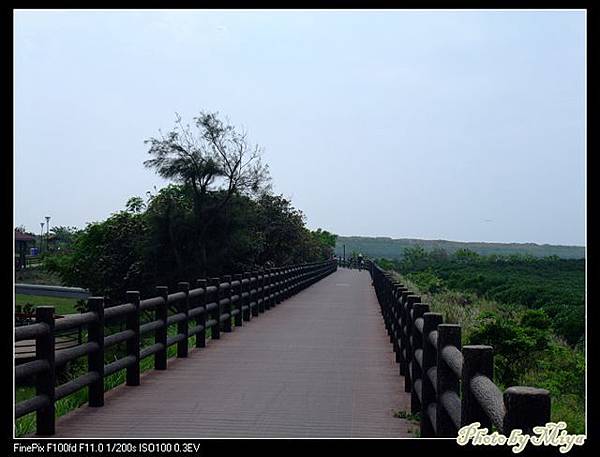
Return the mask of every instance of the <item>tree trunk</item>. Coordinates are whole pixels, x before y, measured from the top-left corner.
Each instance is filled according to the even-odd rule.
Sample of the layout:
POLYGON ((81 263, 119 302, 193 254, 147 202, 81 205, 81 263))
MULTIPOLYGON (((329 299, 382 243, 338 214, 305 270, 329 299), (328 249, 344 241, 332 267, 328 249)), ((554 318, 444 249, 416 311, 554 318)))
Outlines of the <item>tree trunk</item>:
POLYGON ((175 234, 173 228, 173 224, 171 223, 171 219, 170 208, 169 213, 167 218, 169 238, 172 247, 176 262, 177 268, 179 273, 183 273, 184 266, 183 261, 180 254, 176 240, 175 234))
POLYGON ((201 276, 202 278, 206 278, 207 274, 207 261, 206 244, 203 239, 200 242, 200 270, 201 276))

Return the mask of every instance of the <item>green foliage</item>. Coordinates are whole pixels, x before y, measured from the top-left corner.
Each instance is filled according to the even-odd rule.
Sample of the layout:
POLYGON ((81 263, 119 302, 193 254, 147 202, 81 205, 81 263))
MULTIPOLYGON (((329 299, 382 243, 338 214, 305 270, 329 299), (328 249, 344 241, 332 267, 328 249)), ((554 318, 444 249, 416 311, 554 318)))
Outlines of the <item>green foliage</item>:
POLYGON ((71 247, 70 252, 48 256, 44 259, 45 267, 60 274, 64 282, 68 285, 88 288, 92 293, 106 296, 113 299, 122 298, 125 290, 137 288, 139 284, 143 282, 143 273, 141 269, 141 254, 144 235, 147 231, 147 223, 142 214, 135 214, 128 211, 121 211, 113 215, 103 222, 90 224, 78 234, 71 247))
MULTIPOLYGON (((125 290, 139 290, 144 295, 152 294, 157 283, 175 287, 178 281, 193 282, 200 277, 217 276, 225 272, 243 272, 265 266, 278 266, 326 259, 331 257, 336 235, 320 229, 312 232, 305 227, 303 214, 284 197, 265 194, 256 199, 241 195, 233 195, 225 209, 216 215, 211 226, 206 229, 203 242, 199 244, 197 236, 199 222, 194 211, 194 193, 187 185, 170 185, 149 196, 147 205, 137 196, 127 201, 127 209, 114 214, 105 221, 91 224, 78 233, 69 251, 47 256, 44 261, 46 269, 58 273, 66 285, 89 288, 92 293, 107 296, 114 302, 122 301, 125 290), (198 261, 206 255, 205 262, 198 261)), ((209 192, 206 197, 208 204, 215 205, 224 198, 223 192, 209 192)))
POLYGON ((420 290, 426 292, 431 293, 435 293, 443 291, 443 281, 430 270, 425 270, 414 273, 408 275, 409 278, 417 284, 420 290))
POLYGON ((75 239, 79 231, 76 227, 64 226, 53 226, 50 230, 56 246, 61 248, 69 246, 75 239))
POLYGON ((397 276, 401 282, 422 295, 422 300, 430 304, 430 310, 444 314, 444 322, 459 323, 462 327, 463 344, 488 344, 494 347, 494 380, 503 388, 512 385, 528 385, 549 389, 552 400, 552 421, 567 421, 569 433, 584 433, 585 359, 583 348, 584 298, 584 260, 562 259, 555 256, 540 259, 522 255, 501 256, 497 255, 482 256, 466 251, 445 255, 441 252, 429 253, 423 249, 411 248, 401 260, 378 259, 378 264, 383 268, 400 272, 397 276))
POLYGON ((393 413, 393 417, 398 418, 405 419, 410 421, 419 422, 421 418, 421 416, 420 412, 413 413, 408 411, 398 410, 393 413))
MULTIPOLYGON (((246 196, 257 196, 268 191, 270 187, 268 168, 261 160, 261 148, 248 144, 246 133, 238 131, 234 126, 222 121, 216 113, 201 112, 194 120, 194 128, 182 124, 181 116, 177 116, 175 127, 168 133, 157 138, 150 138, 145 142, 150 145, 148 152, 152 158, 144 162, 145 166, 153 169, 162 177, 176 182, 180 186, 172 186, 169 191, 161 192, 165 198, 160 200, 164 203, 162 215, 166 220, 165 226, 172 243, 174 258, 179 272, 185 268, 183 257, 187 251, 174 242, 173 225, 178 221, 169 219, 183 216, 186 230, 185 239, 197 253, 195 264, 200 266, 200 271, 204 276, 211 267, 209 256, 209 244, 222 229, 222 221, 226 212, 231 211, 234 199, 246 196), (186 196, 191 210, 182 212, 173 198, 186 196)), ((139 205, 134 205, 140 212, 139 205)))
POLYGON ((551 335, 546 322, 547 316, 533 315, 528 313, 543 313, 539 311, 528 312, 517 322, 509 320, 497 314, 489 313, 482 313, 479 324, 470 335, 470 344, 486 344, 494 347, 495 376, 498 382, 506 387, 517 384, 520 376, 523 372, 532 369, 537 362, 537 356, 548 348, 548 342, 551 335))
POLYGON ((585 263, 583 259, 561 259, 557 257, 536 258, 530 255, 490 256, 482 256, 472 251, 461 249, 452 254, 445 254, 440 250, 428 252, 420 246, 414 246, 405 250, 402 260, 388 261, 388 265, 410 278, 425 292, 439 292, 445 289, 454 291, 469 292, 508 306, 522 306, 527 308, 542 309, 551 320, 554 332, 574 345, 581 341, 584 331, 584 319, 585 263))

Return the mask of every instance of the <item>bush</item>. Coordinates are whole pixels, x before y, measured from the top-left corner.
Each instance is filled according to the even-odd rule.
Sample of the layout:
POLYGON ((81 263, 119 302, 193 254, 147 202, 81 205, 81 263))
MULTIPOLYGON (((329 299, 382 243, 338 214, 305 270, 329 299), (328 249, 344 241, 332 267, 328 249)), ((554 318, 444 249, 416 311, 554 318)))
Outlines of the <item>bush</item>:
POLYGON ((435 275, 429 268, 428 270, 414 273, 408 274, 408 278, 415 282, 419 288, 422 292, 433 293, 437 293, 442 291, 444 287, 443 282, 440 278, 435 275))
POLYGON ((496 381, 506 387, 518 384, 521 374, 535 367, 540 353, 547 349, 550 336, 550 330, 527 325, 529 321, 539 324, 544 317, 526 314, 520 323, 503 318, 497 314, 485 312, 480 316, 479 323, 470 335, 470 344, 484 344, 493 346, 496 381))

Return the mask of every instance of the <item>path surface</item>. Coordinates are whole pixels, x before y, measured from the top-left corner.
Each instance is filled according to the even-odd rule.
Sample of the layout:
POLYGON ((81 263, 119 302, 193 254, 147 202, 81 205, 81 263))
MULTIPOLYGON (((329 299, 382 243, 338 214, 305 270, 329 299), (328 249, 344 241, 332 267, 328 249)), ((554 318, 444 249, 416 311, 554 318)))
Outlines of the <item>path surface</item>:
POLYGON ((220 341, 208 342, 206 349, 192 350, 187 359, 171 359, 166 372, 151 371, 144 375, 138 387, 117 387, 106 394, 104 408, 82 407, 57 421, 57 437, 181 437, 192 438, 225 437, 408 437, 416 426, 403 419, 392 417, 395 411, 409 409, 409 394, 404 393, 403 386, 368 274, 364 271, 341 269, 230 333, 222 334, 220 341))

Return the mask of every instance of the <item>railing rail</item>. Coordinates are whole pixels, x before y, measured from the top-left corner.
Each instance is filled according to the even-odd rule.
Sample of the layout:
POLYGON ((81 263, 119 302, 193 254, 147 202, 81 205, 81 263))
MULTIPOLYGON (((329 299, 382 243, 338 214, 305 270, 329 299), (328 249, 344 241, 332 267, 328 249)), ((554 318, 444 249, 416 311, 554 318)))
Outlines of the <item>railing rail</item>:
POLYGON ((177 344, 177 358, 188 357, 189 337, 196 336, 196 348, 206 347, 206 330, 211 329, 211 339, 219 340, 221 331, 228 332, 261 314, 336 270, 338 263, 334 260, 248 272, 234 276, 197 280, 193 290, 189 282, 179 282, 178 291, 170 294, 166 286, 157 286, 157 297, 140 300, 140 292, 127 291, 126 303, 104 309, 104 297, 89 297, 88 312, 55 321, 53 306, 36 307, 36 323, 15 329, 15 342, 35 338, 36 359, 19 365, 14 375, 17 382, 25 377, 35 375, 36 394, 33 398, 17 403, 15 407, 15 418, 36 411, 36 435, 46 436, 55 434, 55 401, 88 387, 89 407, 100 407, 104 405, 104 378, 121 370, 126 370, 126 386, 140 385, 140 360, 154 355, 154 369, 167 370, 167 348, 177 344), (83 356, 88 356, 88 371, 77 378, 56 387, 56 367, 83 356), (55 333, 81 326, 87 327, 87 341, 67 349, 55 350, 55 333), (120 343, 126 343, 126 355, 105 365, 105 349, 120 343), (125 322, 125 329, 105 336, 106 320, 125 322), (154 320, 140 325, 140 312, 154 310, 154 320), (141 334, 154 334, 154 344, 141 348, 141 334), (172 325, 177 326, 177 334, 168 336, 168 329, 172 325))
POLYGON ((370 272, 387 331, 394 350, 400 373, 405 379, 405 391, 411 393, 411 413, 420 413, 420 429, 422 437, 456 437, 460 427, 479 421, 482 427, 494 428, 506 434, 517 428, 529 434, 535 426, 544 425, 550 420, 551 408, 549 391, 543 389, 520 386, 510 387, 503 392, 493 383, 493 350, 492 346, 472 345, 461 347, 461 326, 456 324, 444 324, 442 314, 430 312, 428 304, 421 303, 421 298, 394 279, 392 275, 368 259, 365 265, 370 272))

